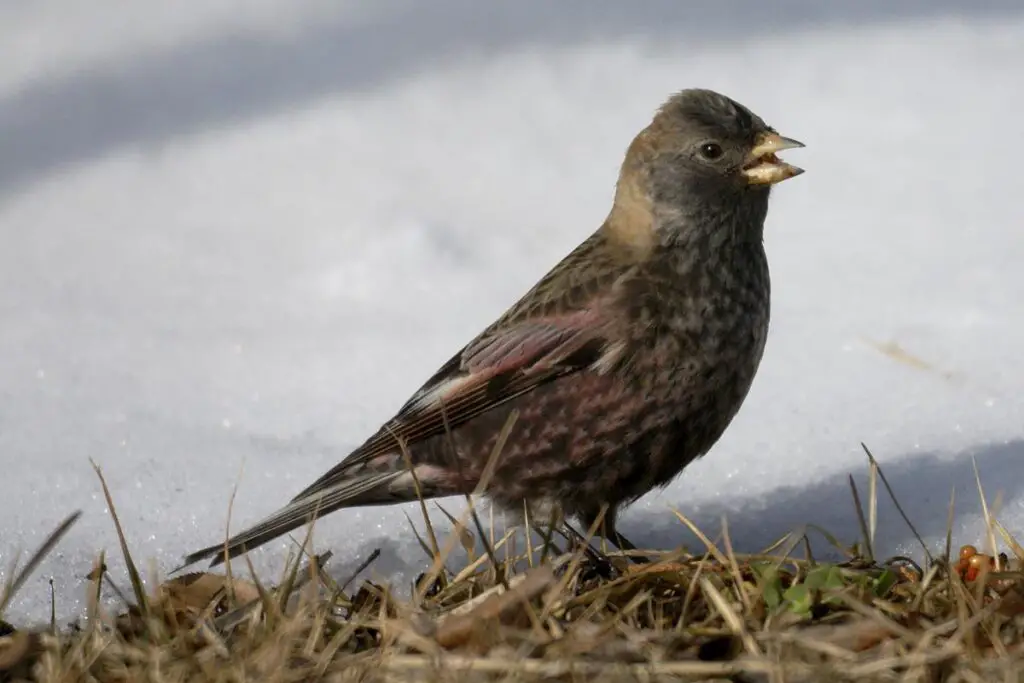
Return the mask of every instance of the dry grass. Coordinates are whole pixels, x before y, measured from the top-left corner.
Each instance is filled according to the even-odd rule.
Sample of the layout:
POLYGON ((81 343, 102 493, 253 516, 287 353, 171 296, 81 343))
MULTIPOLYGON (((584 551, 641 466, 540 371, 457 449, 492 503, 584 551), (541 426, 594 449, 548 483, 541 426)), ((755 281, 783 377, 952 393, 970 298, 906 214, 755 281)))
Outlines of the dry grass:
MULTIPOLYGON (((131 682, 226 681, 757 681, 774 682, 847 681, 1024 681, 1024 583, 1020 569, 1024 551, 993 517, 979 485, 989 530, 981 552, 966 546, 958 556, 931 557, 923 568, 901 557, 878 561, 873 555, 879 482, 888 491, 884 476, 869 452, 870 480, 866 494, 851 484, 853 510, 864 537, 849 549, 824 534, 846 559, 832 564, 814 562, 806 529, 786 536, 755 556, 733 553, 725 526, 718 541, 712 541, 677 511, 676 516, 706 544, 700 552, 649 552, 645 562, 595 548, 569 532, 548 532, 543 542, 514 552, 510 535, 494 539, 471 510, 470 520, 453 520, 454 533, 441 539, 427 520, 426 569, 410 599, 397 599, 387 587, 365 582, 357 586, 338 585, 322 570, 331 554, 296 559, 274 588, 229 574, 194 573, 166 581, 148 595, 121 535, 132 590, 120 614, 105 614, 98 608, 101 586, 113 586, 100 557, 90 579, 90 609, 81 624, 67 630, 22 631, 0 622, 0 680, 131 682), (470 555, 467 565, 455 571, 446 568, 447 553, 460 542, 470 555), (478 541, 484 541, 486 553, 473 555, 478 541), (1010 554, 996 554, 997 539, 1010 554)), ((0 612, 35 566, 76 519, 72 515, 3 590, 0 612)))

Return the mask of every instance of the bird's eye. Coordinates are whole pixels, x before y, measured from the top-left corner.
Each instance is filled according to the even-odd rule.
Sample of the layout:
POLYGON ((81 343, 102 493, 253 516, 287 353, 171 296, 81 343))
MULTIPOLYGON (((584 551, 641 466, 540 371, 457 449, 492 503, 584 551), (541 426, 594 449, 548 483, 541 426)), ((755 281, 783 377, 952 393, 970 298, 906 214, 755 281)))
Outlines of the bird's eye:
POLYGON ((710 160, 715 160, 722 156, 723 152, 721 145, 712 142, 702 144, 699 151, 701 156, 705 159, 710 160))

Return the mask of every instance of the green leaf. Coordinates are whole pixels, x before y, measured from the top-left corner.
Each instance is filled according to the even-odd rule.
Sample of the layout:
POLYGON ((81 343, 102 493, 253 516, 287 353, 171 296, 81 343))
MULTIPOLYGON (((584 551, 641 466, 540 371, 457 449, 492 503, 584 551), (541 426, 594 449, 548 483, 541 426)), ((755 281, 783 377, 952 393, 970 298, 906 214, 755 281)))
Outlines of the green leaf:
POLYGON ((783 597, 791 603, 791 611, 798 613, 809 613, 813 605, 813 591, 804 584, 794 584, 784 592, 783 597))
POLYGON ((782 583, 777 569, 773 566, 769 566, 754 570, 759 574, 761 591, 766 605, 771 609, 775 609, 783 602, 782 583))
POLYGON ((845 575, 845 578, 848 584, 852 584, 867 589, 871 589, 875 584, 875 578, 867 573, 858 572, 845 575))
POLYGON ((873 590, 876 596, 883 598, 896 583, 898 579, 897 574, 889 569, 885 569, 879 577, 873 581, 873 590))
MULTIPOLYGON (((825 574, 822 582, 821 591, 825 593, 842 591, 848 585, 846 578, 839 567, 831 566, 825 574)), ((829 605, 840 606, 843 604, 843 600, 838 596, 832 595, 824 598, 822 602, 829 605)))
POLYGON ((839 567, 832 566, 826 574, 823 589, 830 590, 840 590, 846 587, 847 583, 844 575, 839 567))
POLYGON ((834 587, 837 575, 841 586, 844 585, 842 581, 842 577, 837 567, 833 565, 823 564, 816 567, 809 572, 803 583, 811 590, 823 590, 830 587, 834 587))

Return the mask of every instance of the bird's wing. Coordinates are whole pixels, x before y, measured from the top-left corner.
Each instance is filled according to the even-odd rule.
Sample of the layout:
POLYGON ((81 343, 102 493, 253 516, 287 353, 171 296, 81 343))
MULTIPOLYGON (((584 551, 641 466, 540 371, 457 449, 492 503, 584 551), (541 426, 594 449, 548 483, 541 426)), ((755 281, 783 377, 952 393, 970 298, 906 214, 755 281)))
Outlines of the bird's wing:
POLYGON ((594 313, 581 312, 569 316, 521 323, 483 338, 446 363, 379 431, 340 463, 295 497, 300 500, 336 484, 348 476, 350 470, 377 457, 397 453, 401 442, 409 446, 458 426, 485 412, 546 382, 588 367, 600 359, 607 346, 607 341, 601 333, 591 327, 594 313))
POLYGON ((340 483, 356 468, 378 457, 398 453, 400 442, 409 446, 459 425, 546 382, 589 368, 620 348, 612 342, 613 331, 609 324, 609 305, 613 296, 609 284, 615 280, 616 273, 607 269, 582 270, 571 258, 562 262, 571 268, 565 281, 572 284, 567 287, 555 286, 555 279, 546 279, 506 315, 445 363, 380 430, 341 462, 292 499, 301 500, 340 483))
POLYGON ((480 336, 442 367, 402 408, 395 417, 341 463, 325 474, 273 515, 222 543, 197 551, 186 558, 186 565, 212 555, 214 565, 223 561, 225 546, 229 557, 248 551, 305 522, 315 513, 321 516, 357 500, 364 502, 400 499, 392 494, 391 486, 406 473, 403 462, 392 457, 399 451, 399 439, 410 444, 443 432, 447 425, 453 428, 492 408, 541 384, 594 365, 615 345, 609 345, 602 318, 599 298, 592 307, 581 307, 563 314, 529 318, 494 329, 480 336), (367 469, 360 466, 379 456, 388 456, 384 466, 367 469))
POLYGON ((599 310, 584 308, 558 316, 527 319, 482 335, 443 366, 382 429, 340 463, 299 494, 287 505, 259 523, 229 539, 225 544, 216 544, 193 553, 186 558, 186 565, 212 555, 214 565, 223 561, 225 548, 229 557, 248 551, 304 523, 315 514, 321 516, 357 501, 363 503, 402 500, 401 495, 394 495, 392 488, 406 473, 403 461, 392 457, 400 451, 399 439, 409 445, 454 427, 542 383, 587 367, 602 357, 607 343, 601 331, 599 310), (368 469, 359 467, 379 456, 389 456, 383 466, 368 469))

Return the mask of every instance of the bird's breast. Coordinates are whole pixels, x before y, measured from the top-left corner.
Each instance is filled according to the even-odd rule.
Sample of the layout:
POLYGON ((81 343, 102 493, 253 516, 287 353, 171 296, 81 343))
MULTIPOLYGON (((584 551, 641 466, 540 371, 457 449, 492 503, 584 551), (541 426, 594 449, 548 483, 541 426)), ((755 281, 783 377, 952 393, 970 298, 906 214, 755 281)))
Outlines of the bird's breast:
POLYGON ((770 308, 770 284, 763 249, 714 263, 694 263, 679 259, 666 259, 653 265, 632 283, 625 301, 627 325, 626 332, 636 367, 645 366, 652 382, 667 382, 682 390, 698 392, 706 388, 713 389, 727 383, 748 387, 764 353, 769 328, 770 308))

